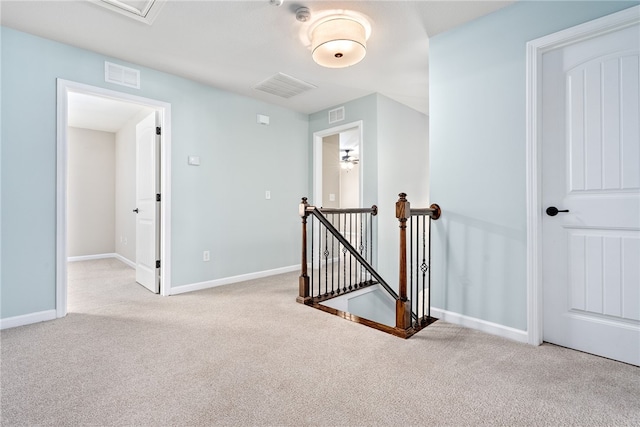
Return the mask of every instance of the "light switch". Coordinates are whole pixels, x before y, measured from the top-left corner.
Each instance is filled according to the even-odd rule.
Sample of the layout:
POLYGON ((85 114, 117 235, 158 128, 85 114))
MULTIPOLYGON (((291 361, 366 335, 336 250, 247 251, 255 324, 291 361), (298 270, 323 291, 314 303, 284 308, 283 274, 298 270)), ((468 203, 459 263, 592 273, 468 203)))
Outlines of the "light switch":
POLYGON ((197 166, 200 165, 200 157, 198 156, 188 156, 188 164, 191 165, 197 166))
POLYGON ((329 201, 335 201, 336 197, 335 198, 335 194, 331 193, 329 195, 329 201))
POLYGON ((265 199, 270 200, 271 198, 271 192, 268 190, 266 190, 265 193, 265 199))

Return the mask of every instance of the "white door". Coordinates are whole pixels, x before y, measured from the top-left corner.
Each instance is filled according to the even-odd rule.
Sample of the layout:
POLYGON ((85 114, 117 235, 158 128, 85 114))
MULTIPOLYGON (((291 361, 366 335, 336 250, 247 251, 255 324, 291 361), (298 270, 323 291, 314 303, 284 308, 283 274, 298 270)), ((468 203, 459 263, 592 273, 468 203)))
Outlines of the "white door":
POLYGON ((640 28, 636 25, 620 29, 546 53, 542 57, 542 217, 543 340, 549 342, 640 366, 640 77, 639 56, 640 28), (568 211, 551 215, 545 211, 550 207, 568 211))
POLYGON ((156 200, 156 196, 159 192, 159 138, 156 134, 157 119, 155 111, 137 124, 136 129, 136 258, 136 281, 153 292, 159 294, 159 267, 155 264, 159 257, 159 221, 160 203, 156 200))

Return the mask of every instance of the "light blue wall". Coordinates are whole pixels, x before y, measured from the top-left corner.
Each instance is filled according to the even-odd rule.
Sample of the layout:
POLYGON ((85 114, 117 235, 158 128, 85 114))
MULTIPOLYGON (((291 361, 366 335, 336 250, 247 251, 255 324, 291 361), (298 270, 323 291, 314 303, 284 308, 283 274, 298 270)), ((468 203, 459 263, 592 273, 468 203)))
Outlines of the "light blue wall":
POLYGON ((395 206, 399 193, 405 192, 413 208, 427 207, 429 198, 428 145, 428 116, 382 95, 378 95, 378 173, 379 239, 378 268, 380 273, 389 283, 392 288, 398 290, 399 274, 399 223, 395 215, 395 206))
POLYGON ((1 106, 1 150, 2 257, 0 318, 6 318, 55 308, 56 156, 56 77, 168 102, 172 107, 172 285, 176 286, 299 264, 299 220, 296 206, 309 187, 307 168, 309 153, 307 115, 223 91, 165 73, 125 63, 93 53, 2 27, 1 34, 2 95, 1 106), (106 59, 141 69, 141 90, 104 83, 104 63, 106 59), (187 166, 187 155, 201 156, 201 167, 187 166), (270 127, 256 124, 257 113, 270 116, 270 127), (202 262, 202 250, 211 250, 211 262, 202 262), (264 190, 271 190, 271 200, 264 200, 264 190))
POLYGON ((430 40, 430 146, 431 198, 443 208, 443 217, 434 223, 433 246, 433 305, 443 309, 526 331, 526 226, 525 203, 525 43, 531 40, 637 4, 633 2, 596 1, 578 2, 521 1, 511 6, 455 29, 436 36, 430 40))
MULTIPOLYGON (((377 203, 377 166, 378 162, 377 149, 378 136, 377 131, 377 94, 372 94, 361 98, 311 114, 309 118, 309 149, 312 154, 313 133, 346 124, 361 120, 363 121, 363 134, 361 163, 363 178, 363 206, 370 206, 377 203), (328 110, 345 106, 345 119, 337 123, 328 124, 328 110)), ((309 184, 308 191, 309 203, 313 205, 313 160, 310 155, 309 162, 309 184)))

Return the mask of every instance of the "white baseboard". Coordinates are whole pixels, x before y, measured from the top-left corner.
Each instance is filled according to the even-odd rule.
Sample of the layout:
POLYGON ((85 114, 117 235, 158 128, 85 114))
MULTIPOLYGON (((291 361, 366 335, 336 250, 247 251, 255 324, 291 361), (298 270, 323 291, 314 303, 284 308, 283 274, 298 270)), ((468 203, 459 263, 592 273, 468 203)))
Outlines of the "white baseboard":
POLYGON ((446 322, 477 330, 505 338, 524 343, 528 343, 528 332, 498 324, 475 318, 444 310, 433 307, 431 307, 431 315, 446 322))
POLYGON ((68 257, 67 260, 69 262, 73 262, 90 260, 94 260, 111 258, 115 258, 126 264, 132 268, 136 268, 136 264, 132 261, 117 253, 102 253, 104 254, 99 254, 80 256, 68 257))
POLYGON ((111 258, 115 257, 116 253, 104 253, 102 254, 97 254, 80 256, 76 256, 68 257, 67 260, 69 262, 76 262, 80 261, 93 260, 111 258))
POLYGON ((114 257, 124 263, 130 267, 134 269, 136 268, 136 263, 133 261, 132 261, 117 253, 116 254, 115 252, 114 257))
POLYGON ((298 264, 293 266, 283 267, 274 269, 240 275, 208 281, 173 287, 171 289, 170 294, 174 295, 211 288, 224 285, 256 279, 276 275, 297 271, 301 268, 298 264))
POLYGON ((46 321, 52 320, 56 319, 56 309, 51 309, 53 310, 48 310, 34 313, 1 319, 0 320, 0 329, 6 329, 46 321))

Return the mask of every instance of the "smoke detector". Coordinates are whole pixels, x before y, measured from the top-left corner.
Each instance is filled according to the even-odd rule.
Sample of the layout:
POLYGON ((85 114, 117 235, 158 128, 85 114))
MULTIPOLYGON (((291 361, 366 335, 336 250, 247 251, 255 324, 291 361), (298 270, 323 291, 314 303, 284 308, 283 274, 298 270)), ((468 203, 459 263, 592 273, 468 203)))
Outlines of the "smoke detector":
POLYGON ((310 9, 306 7, 301 7, 296 10, 296 19, 301 22, 308 22, 311 17, 310 9))

